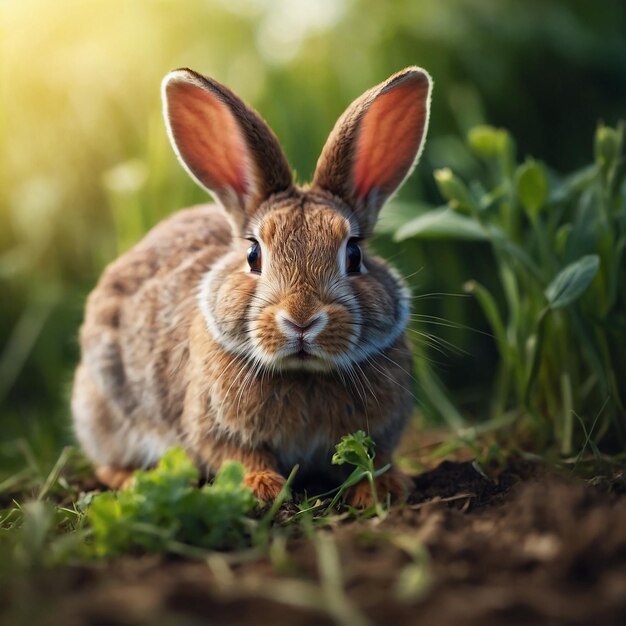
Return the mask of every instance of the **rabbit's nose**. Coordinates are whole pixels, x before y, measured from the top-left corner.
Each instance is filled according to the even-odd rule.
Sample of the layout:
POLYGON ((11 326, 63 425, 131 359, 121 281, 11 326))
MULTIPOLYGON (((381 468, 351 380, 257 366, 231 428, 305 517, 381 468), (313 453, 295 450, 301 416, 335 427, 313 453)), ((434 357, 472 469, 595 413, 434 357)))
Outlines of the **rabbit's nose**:
POLYGON ((327 315, 322 311, 316 313, 310 317, 304 322, 296 321, 285 312, 281 310, 276 313, 276 322, 281 331, 287 336, 308 337, 306 338, 311 339, 319 334, 325 326, 327 321, 327 315))

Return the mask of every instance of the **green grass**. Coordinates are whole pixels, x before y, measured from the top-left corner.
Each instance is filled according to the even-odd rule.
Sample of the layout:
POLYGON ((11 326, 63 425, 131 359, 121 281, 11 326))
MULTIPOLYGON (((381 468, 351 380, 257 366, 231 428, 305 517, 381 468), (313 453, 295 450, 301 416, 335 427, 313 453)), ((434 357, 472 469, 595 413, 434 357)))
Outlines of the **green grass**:
MULTIPOLYGON (((216 590, 225 597, 261 597, 292 607, 321 612, 340 625, 369 625, 369 620, 353 603, 345 592, 338 548, 334 535, 318 532, 322 526, 336 526, 348 519, 385 518, 387 505, 379 502, 368 510, 358 511, 342 504, 343 497, 356 481, 379 475, 388 468, 373 469, 375 443, 362 432, 341 439, 333 462, 355 466, 352 474, 331 493, 311 496, 284 508, 292 497, 290 488, 298 467, 294 468, 278 498, 269 506, 260 506, 248 488, 242 486, 243 468, 237 463, 226 463, 211 483, 198 486, 199 472, 180 448, 169 450, 153 470, 136 472, 131 486, 121 491, 93 491, 93 473, 78 450, 65 448, 46 477, 35 470, 19 473, 0 484, 0 584, 12 590, 7 611, 17 623, 27 623, 43 608, 29 605, 25 595, 38 594, 37 578, 52 568, 85 567, 99 568, 117 559, 151 554, 163 557, 204 562, 213 575, 216 590), (292 570, 289 544, 295 537, 310 544, 319 572, 316 581, 303 578, 292 570), (267 560, 280 579, 237 573, 237 565, 267 560)), ((367 532, 368 542, 386 545, 390 541, 407 555, 407 564, 399 570, 394 596, 401 602, 413 602, 426 593, 431 584, 429 555, 420 541, 400 533, 378 532, 372 526, 367 532)))
MULTIPOLYGON (((226 463, 210 483, 198 486, 199 473, 185 453, 179 448, 168 451, 154 470, 136 472, 131 486, 121 491, 82 491, 80 486, 93 485, 93 477, 81 454, 73 448, 65 448, 48 475, 18 474, 0 485, 0 585, 13 590, 7 610, 18 623, 27 623, 42 607, 29 606, 24 594, 39 593, 36 580, 46 569, 64 567, 100 567, 114 559, 152 554, 204 562, 213 574, 217 590, 225 596, 262 597, 290 606, 322 612, 341 625, 369 624, 343 591, 342 570, 335 540, 331 535, 317 534, 316 528, 345 518, 338 498, 333 501, 332 511, 325 497, 324 514, 307 512, 308 504, 293 508, 278 521, 276 516, 282 505, 291 498, 290 489, 297 467, 292 472, 277 500, 268 507, 256 502, 250 490, 242 485, 243 467, 236 463, 226 463), (319 579, 315 581, 291 576, 278 580, 235 574, 237 564, 268 560, 275 572, 290 573, 287 539, 302 535, 310 544, 318 563, 319 579)), ((427 585, 427 559, 407 538, 405 544, 413 565, 402 570, 398 597, 412 597, 427 585)), ((337 448, 338 458, 357 467, 362 474, 371 470, 374 444, 359 433, 344 438, 337 448)), ((345 483, 336 490, 343 495, 348 487, 345 483)), ((359 517, 361 513, 351 510, 350 517, 359 517)), ((377 511, 362 513, 364 519, 377 511)))
MULTIPOLYGON (((66 447, 49 472, 41 473, 38 468, 16 474, 0 485, 0 585, 9 601, 6 615, 17 624, 28 624, 46 609, 45 595, 38 584, 51 574, 82 576, 89 571, 107 572, 118 565, 148 555, 157 556, 163 576, 171 575, 170 565, 182 559, 206 565, 211 574, 211 589, 222 598, 258 598, 322 614, 340 626, 369 625, 371 621, 346 590, 344 575, 351 565, 341 561, 339 544, 346 528, 354 541, 377 554, 401 553, 386 597, 393 603, 412 605, 427 597, 436 582, 430 553, 422 540, 441 516, 436 510, 420 530, 405 528, 402 508, 390 514, 388 502, 380 502, 361 512, 343 503, 345 495, 356 480, 370 480, 388 468, 374 469, 375 443, 362 431, 345 437, 337 444, 333 462, 353 466, 353 472, 331 493, 292 497, 291 486, 298 467, 294 468, 276 502, 262 507, 242 483, 243 469, 238 463, 227 463, 211 483, 198 485, 199 473, 181 449, 169 450, 154 470, 136 472, 131 486, 118 492, 96 490, 92 470, 78 450, 66 447), (304 553, 314 560, 316 576, 306 576, 295 564, 295 549, 300 564, 304 553), (260 573, 254 571, 254 564, 262 566, 260 573), (273 575, 262 574, 270 566, 273 575)), ((499 446, 491 433, 467 431, 456 440, 448 435, 440 447, 421 457, 431 463, 454 455, 455 448, 471 449, 476 456, 474 468, 494 485, 506 465, 511 452, 499 446)), ((596 478, 619 468, 614 458, 610 467, 594 464, 594 455, 585 447, 581 449, 575 469, 580 472, 593 468, 596 478)), ((476 495, 461 493, 440 501, 468 501, 476 495)), ((433 500, 409 507, 433 507, 433 500)))
MULTIPOLYGON (((213 550, 267 549, 273 538, 271 527, 280 506, 291 498, 290 487, 298 468, 294 468, 278 498, 264 509, 256 502, 250 490, 242 485, 243 467, 236 463, 226 463, 210 483, 199 486, 200 473, 181 448, 170 449, 153 470, 135 472, 132 483, 128 488, 117 491, 78 491, 85 480, 93 482, 90 469, 77 449, 65 448, 47 476, 25 472, 17 473, 0 484, 0 496, 8 501, 0 510, 0 545, 13 552, 14 561, 30 565, 59 564, 71 559, 94 559, 145 553, 176 554, 193 558, 203 558, 213 550)), ((373 480, 390 467, 374 470, 375 443, 361 431, 344 437, 339 443, 332 463, 353 465, 355 470, 332 492, 307 497, 297 504, 297 511, 281 520, 282 526, 325 523, 338 513, 348 489, 363 479, 371 484, 375 505, 366 510, 344 509, 355 517, 384 516, 387 506, 378 501, 373 480)))
POLYGON ((499 356, 498 373, 491 394, 491 416, 495 420, 510 412, 530 421, 536 452, 555 446, 563 456, 570 456, 583 444, 619 454, 626 445, 626 396, 621 382, 626 376, 626 160, 624 156, 624 123, 614 128, 600 126, 595 134, 595 162, 568 176, 559 176, 533 158, 517 164, 513 139, 506 131, 484 126, 469 131, 468 142, 484 173, 466 184, 448 168, 435 172, 436 181, 448 205, 428 211, 399 227, 395 237, 400 241, 436 238, 489 244, 494 260, 492 275, 498 276, 495 287, 487 287, 478 276, 465 284, 465 290, 476 298, 493 333, 499 356))
MULTIPOLYGON (((346 464, 355 468, 345 482, 329 493, 305 497, 292 503, 291 485, 298 468, 294 468, 276 502, 262 506, 242 484, 243 468, 237 463, 226 463, 211 482, 198 486, 199 472, 180 448, 170 449, 153 470, 136 472, 130 487, 116 492, 94 490, 93 473, 78 450, 65 448, 48 474, 43 476, 35 470, 15 475, 0 485, 0 583, 10 592, 7 615, 17 623, 28 623, 46 609, 37 604, 42 596, 37 582, 49 569, 103 568, 117 560, 149 554, 161 556, 164 569, 172 559, 185 559, 207 564, 216 590, 223 597, 264 598, 284 605, 321 613, 340 626, 369 625, 369 617, 360 610, 346 592, 336 534, 321 531, 325 526, 337 529, 348 520, 384 520, 389 504, 381 501, 361 512, 343 504, 345 494, 359 479, 371 480, 389 468, 374 470, 375 444, 363 431, 344 437, 337 445, 333 463, 346 464), (294 571, 290 553, 295 541, 300 546, 306 543, 316 563, 317 575, 313 580, 294 571), (238 570, 238 565, 267 561, 278 578, 238 570)), ((421 540, 403 532, 379 529, 370 523, 358 532, 359 541, 381 549, 391 546, 405 555, 390 593, 396 602, 411 603, 423 598, 432 585, 430 557, 421 540)))

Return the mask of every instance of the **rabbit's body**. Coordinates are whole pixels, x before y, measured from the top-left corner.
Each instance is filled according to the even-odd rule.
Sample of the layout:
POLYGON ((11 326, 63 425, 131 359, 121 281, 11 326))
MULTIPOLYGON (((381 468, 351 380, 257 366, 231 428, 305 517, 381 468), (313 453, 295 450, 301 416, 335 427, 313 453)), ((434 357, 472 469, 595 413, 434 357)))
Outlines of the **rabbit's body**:
POLYGON ((153 228, 141 242, 108 266, 87 302, 85 319, 80 335, 82 362, 77 372, 72 405, 76 434, 84 449, 97 465, 122 468, 145 467, 154 464, 168 447, 180 444, 181 432, 180 421, 187 385, 186 374, 189 358, 189 332, 193 318, 198 312, 198 287, 200 278, 230 247, 231 227, 222 210, 215 205, 204 205, 178 212, 153 228))
MULTIPOLYGON (((354 183, 364 188, 372 208, 363 207, 359 194, 343 194, 346 163, 352 158, 341 132, 367 122, 345 113, 322 156, 311 188, 295 187, 271 131, 226 89, 188 71, 173 73, 165 88, 168 122, 175 147, 191 174, 215 192, 224 207, 204 205, 178 212, 154 228, 138 245, 111 264, 90 296, 81 333, 82 360, 76 374, 72 404, 76 435, 104 481, 113 486, 122 485, 134 468, 152 466, 169 446, 183 445, 201 467, 213 472, 228 458, 244 463, 247 483, 261 500, 275 497, 292 465, 299 463, 304 473, 330 469, 330 455, 343 434, 367 429, 377 443, 377 463, 389 462, 411 408, 411 352, 404 335, 409 309, 405 284, 382 260, 362 254, 357 242, 371 231, 379 205, 389 193, 382 184, 398 185, 416 158, 425 129, 429 83, 425 74, 407 71, 356 108, 373 110, 373 124, 385 127, 376 103, 406 99, 410 113, 422 112, 420 132, 396 119, 403 137, 412 132, 417 138, 405 149, 399 136, 399 153, 408 152, 395 172, 386 161, 360 173, 354 183), (227 144, 222 154, 205 156, 217 134, 227 144)), ((386 473, 383 487, 397 496, 405 486, 403 475, 386 473)), ((357 489, 355 504, 367 504, 368 494, 357 489)))

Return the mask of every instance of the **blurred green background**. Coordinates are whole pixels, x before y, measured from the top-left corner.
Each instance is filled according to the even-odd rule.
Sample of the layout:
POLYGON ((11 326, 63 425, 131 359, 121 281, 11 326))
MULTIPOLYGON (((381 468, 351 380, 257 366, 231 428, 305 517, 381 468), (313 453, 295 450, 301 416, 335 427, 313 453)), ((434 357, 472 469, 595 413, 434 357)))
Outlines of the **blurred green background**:
MULTIPOLYGON (((463 143, 469 127, 486 122, 509 129, 516 138, 519 156, 536 155, 560 173, 576 169, 590 160, 592 136, 599 119, 613 125, 626 111, 626 3, 622 0, 424 0, 223 0, 184 2, 149 0, 0 0, 0 458, 8 465, 22 458, 25 440, 37 459, 52 459, 61 444, 71 440, 68 400, 72 371, 78 359, 77 336, 85 297, 106 263, 133 244, 154 223, 177 208, 207 199, 179 167, 167 142, 161 117, 159 87, 163 75, 173 67, 188 66, 222 81, 259 110, 277 134, 301 182, 310 179, 318 154, 335 120, 354 97, 404 66, 416 63, 428 69, 435 82, 429 138, 420 164, 397 200, 403 211, 386 210, 378 244, 411 278, 417 293, 461 293, 464 282, 477 276, 489 286, 492 258, 488 245, 408 241, 392 249, 384 232, 430 205, 442 204, 431 172, 446 165, 470 178, 478 166, 463 143)), ((479 332, 486 326, 472 298, 445 296, 416 300, 417 310, 476 330, 437 328, 433 331, 460 349, 429 355, 464 415, 481 417, 480 401, 493 376, 497 356, 492 340, 479 332)))

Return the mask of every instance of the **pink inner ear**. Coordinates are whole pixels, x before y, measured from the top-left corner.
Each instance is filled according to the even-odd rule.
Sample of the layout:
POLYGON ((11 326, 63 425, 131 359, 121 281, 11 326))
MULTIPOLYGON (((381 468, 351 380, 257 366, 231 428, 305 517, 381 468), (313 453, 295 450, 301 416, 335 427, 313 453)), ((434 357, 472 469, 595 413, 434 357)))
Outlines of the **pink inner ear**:
POLYGON ((227 106, 215 95, 205 89, 191 83, 174 80, 167 88, 168 98, 168 113, 173 136, 181 157, 184 162, 198 180, 209 189, 217 191, 231 189, 241 198, 248 193, 252 180, 252 164, 247 146, 237 122, 227 106))
POLYGON ((402 83, 377 97, 364 115, 360 125, 353 169, 353 180, 356 198, 365 198, 373 188, 379 188, 385 196, 391 194, 408 173, 419 151, 422 142, 427 115, 428 82, 422 74, 407 79, 402 83))

